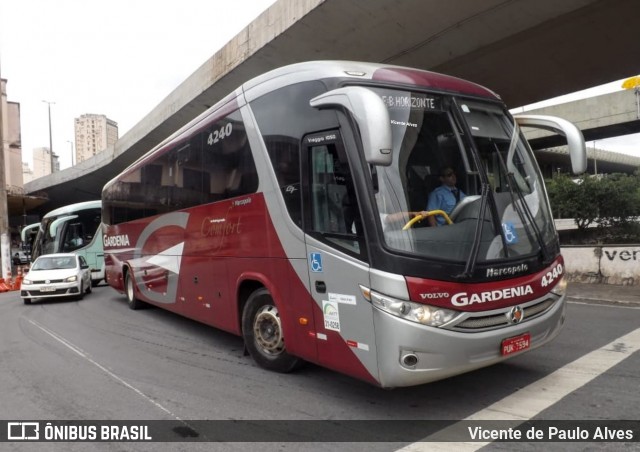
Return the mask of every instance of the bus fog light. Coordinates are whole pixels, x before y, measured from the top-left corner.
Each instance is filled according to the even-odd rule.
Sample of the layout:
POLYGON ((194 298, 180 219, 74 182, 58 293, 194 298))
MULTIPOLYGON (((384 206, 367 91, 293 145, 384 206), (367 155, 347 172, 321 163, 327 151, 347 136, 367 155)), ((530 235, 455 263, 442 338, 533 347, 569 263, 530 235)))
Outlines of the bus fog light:
POLYGON ((401 360, 402 364, 406 367, 409 367, 414 368, 418 363, 418 356, 412 353, 408 353, 403 356, 401 360))

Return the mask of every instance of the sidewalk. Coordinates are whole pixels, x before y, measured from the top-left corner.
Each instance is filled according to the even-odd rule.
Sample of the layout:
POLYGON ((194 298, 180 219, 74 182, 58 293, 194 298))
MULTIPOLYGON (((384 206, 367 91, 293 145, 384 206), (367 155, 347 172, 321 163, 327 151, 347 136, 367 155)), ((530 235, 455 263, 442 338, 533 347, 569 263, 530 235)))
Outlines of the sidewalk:
POLYGON ((594 284, 573 282, 568 284, 567 297, 571 300, 589 302, 599 302, 612 303, 631 306, 636 306, 640 307, 640 286, 628 286, 604 284, 594 284))

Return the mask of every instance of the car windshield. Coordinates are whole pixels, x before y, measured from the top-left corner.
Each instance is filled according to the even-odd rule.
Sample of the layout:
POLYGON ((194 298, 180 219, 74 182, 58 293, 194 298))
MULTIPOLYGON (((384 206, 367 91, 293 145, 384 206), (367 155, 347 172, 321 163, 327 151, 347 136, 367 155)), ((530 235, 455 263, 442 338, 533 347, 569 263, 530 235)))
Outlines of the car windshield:
POLYGON ((542 179, 532 153, 513 118, 499 104, 479 101, 470 101, 422 93, 384 89, 376 89, 388 108, 392 126, 394 152, 392 166, 376 168, 376 200, 385 243, 389 248, 438 260, 467 262, 472 254, 474 263, 545 252, 556 238, 542 179), (429 212, 424 219, 410 224, 415 212, 429 212))
POLYGON ((37 259, 33 264, 30 271, 48 270, 63 269, 72 269, 77 267, 75 257, 50 257, 44 256, 37 259))

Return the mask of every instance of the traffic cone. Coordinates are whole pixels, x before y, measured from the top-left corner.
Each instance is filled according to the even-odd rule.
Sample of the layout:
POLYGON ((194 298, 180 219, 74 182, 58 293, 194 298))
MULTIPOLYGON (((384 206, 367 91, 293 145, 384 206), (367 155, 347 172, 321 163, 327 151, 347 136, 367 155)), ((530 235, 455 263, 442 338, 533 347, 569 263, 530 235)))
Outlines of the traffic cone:
POLYGON ((3 278, 0 278, 0 292, 6 292, 10 290, 9 286, 8 286, 3 278))
POLYGON ((20 290, 23 277, 22 267, 20 266, 19 265, 17 275, 13 285, 15 291, 16 290, 20 290))

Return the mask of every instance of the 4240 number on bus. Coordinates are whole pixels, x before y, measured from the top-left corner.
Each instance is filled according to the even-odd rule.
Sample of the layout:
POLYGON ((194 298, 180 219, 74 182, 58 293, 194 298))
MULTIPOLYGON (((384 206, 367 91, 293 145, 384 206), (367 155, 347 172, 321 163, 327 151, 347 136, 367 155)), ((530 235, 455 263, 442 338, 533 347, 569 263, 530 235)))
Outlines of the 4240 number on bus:
POLYGON ((554 281, 559 278, 560 278, 563 273, 563 268, 562 264, 557 264, 554 268, 549 271, 542 277, 541 284, 542 287, 546 287, 550 285, 554 281))

